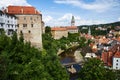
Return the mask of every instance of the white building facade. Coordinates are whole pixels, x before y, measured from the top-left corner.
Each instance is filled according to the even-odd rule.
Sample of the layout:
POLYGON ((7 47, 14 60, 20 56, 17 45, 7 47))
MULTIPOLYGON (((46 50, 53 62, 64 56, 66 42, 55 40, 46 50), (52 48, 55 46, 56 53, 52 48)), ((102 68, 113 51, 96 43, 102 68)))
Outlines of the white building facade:
POLYGON ((6 35, 10 36, 14 33, 13 32, 17 31, 17 20, 16 16, 4 13, 3 11, 0 11, 0 29, 3 29, 4 30, 6 35))
POLYGON ((114 57, 113 60, 113 69, 118 70, 120 70, 120 58, 114 57))

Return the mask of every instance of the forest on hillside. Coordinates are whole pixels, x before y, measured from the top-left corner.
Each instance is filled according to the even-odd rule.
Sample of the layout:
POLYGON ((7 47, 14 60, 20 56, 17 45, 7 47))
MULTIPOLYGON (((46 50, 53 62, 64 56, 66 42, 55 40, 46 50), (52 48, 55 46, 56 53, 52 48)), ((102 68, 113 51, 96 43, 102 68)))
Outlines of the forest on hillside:
POLYGON ((107 35, 108 34, 110 30, 120 31, 120 20, 119 22, 109 23, 105 24, 91 25, 84 25, 78 26, 80 34, 81 33, 86 33, 87 35, 88 32, 89 27, 91 29, 91 33, 93 36, 102 35, 107 35), (96 30, 96 28, 104 28, 104 30, 99 30, 101 29, 96 30))

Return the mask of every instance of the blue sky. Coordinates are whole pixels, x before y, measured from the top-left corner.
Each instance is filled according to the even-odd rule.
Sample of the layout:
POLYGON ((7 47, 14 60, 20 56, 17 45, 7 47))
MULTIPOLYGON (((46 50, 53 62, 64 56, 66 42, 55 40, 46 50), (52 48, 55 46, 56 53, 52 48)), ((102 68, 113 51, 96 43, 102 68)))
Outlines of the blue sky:
POLYGON ((37 10, 41 11, 41 12, 43 16, 43 20, 45 23, 45 25, 52 26, 69 26, 72 15, 75 16, 76 24, 77 25, 88 25, 95 24, 108 23, 113 22, 120 21, 120 0, 1 0, 0 3, 1 6, 0 7, 11 5, 30 5, 36 7, 37 10))

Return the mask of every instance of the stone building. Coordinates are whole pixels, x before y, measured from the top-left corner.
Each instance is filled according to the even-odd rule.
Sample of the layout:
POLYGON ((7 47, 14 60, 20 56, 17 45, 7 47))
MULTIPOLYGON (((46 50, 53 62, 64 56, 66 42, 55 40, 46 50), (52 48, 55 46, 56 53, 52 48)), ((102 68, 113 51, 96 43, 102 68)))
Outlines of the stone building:
POLYGON ((68 33, 73 33, 71 34, 76 33, 78 33, 78 29, 76 25, 75 27, 75 20, 73 15, 71 21, 71 26, 65 26, 53 27, 51 28, 51 32, 54 39, 59 39, 63 37, 68 37, 68 33))
POLYGON ((36 47, 40 49, 41 47, 42 49, 42 28, 43 30, 42 25, 43 25, 42 20, 42 14, 37 10, 33 7, 31 6, 8 6, 6 10, 6 12, 10 14, 14 14, 17 18, 18 22, 17 27, 18 25, 17 32, 19 38, 20 34, 23 34, 24 40, 27 42, 31 42, 31 45, 36 47))
POLYGON ((71 26, 68 26, 66 27, 69 33, 78 33, 78 29, 76 25, 75 27, 75 19, 73 15, 71 21, 71 26))
POLYGON ((113 67, 113 69, 120 69, 120 49, 119 51, 120 44, 117 44, 112 47, 107 51, 103 51, 102 54, 101 58, 106 66, 113 67))
POLYGON ((68 32, 66 28, 64 27, 55 27, 51 28, 51 33, 54 39, 59 39, 63 37, 68 37, 68 32))
POLYGON ((113 58, 113 69, 118 70, 120 70, 120 51, 118 46, 118 49, 115 54, 113 58))
POLYGON ((17 30, 17 19, 15 15, 8 14, 3 11, 0 10, 0 29, 3 29, 4 30, 6 35, 11 36, 13 33, 14 32, 17 30))
POLYGON ((66 27, 68 32, 69 33, 78 33, 78 29, 77 26, 68 26, 66 27))

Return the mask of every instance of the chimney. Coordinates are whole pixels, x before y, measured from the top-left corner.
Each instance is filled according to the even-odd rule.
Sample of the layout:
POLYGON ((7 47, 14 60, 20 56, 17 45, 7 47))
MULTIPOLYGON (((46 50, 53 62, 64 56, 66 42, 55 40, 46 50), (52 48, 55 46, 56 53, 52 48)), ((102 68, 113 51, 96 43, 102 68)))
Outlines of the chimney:
POLYGON ((36 8, 35 10, 35 15, 36 13, 36 8))
POLYGON ((21 8, 21 13, 23 13, 23 8, 21 8))
POLYGON ((8 6, 6 9, 6 13, 8 13, 8 6))

